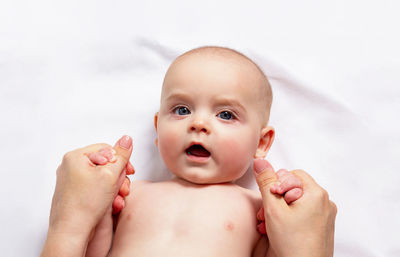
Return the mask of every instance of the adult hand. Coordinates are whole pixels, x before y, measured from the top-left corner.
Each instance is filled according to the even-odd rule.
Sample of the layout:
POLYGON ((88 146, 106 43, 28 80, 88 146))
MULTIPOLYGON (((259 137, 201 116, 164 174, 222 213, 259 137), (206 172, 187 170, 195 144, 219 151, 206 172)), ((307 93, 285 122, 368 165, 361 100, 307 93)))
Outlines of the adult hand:
MULTIPOLYGON (((114 199, 112 206, 112 214, 114 215, 120 213, 125 206, 125 197, 129 196, 130 188, 130 179, 126 176, 120 187, 119 186, 119 191, 117 195, 114 199)), ((102 149, 97 152, 94 152, 88 155, 89 159, 93 164, 98 165, 105 165, 110 162, 115 162, 116 160, 115 156, 116 151, 111 147, 107 147, 102 149)), ((125 168, 125 175, 131 175, 135 173, 135 171, 131 163, 130 164, 129 160, 125 168)), ((121 176, 123 175, 121 172, 121 176)))
POLYGON ((295 257, 326 257, 333 256, 334 240, 334 226, 337 209, 334 203, 329 200, 328 193, 315 182, 312 177, 302 170, 295 170, 291 172, 301 179, 303 183, 303 196, 299 199, 289 205, 285 201, 282 196, 271 193, 271 189, 277 181, 277 177, 272 167, 266 160, 260 159, 254 160, 254 171, 257 182, 262 195, 266 228, 269 241, 269 247, 266 256, 295 257))
POLYGON ((51 256, 57 253, 57 256, 82 256, 86 248, 90 233, 104 215, 106 211, 111 205, 118 192, 121 185, 125 178, 125 168, 129 160, 132 150, 132 139, 128 136, 123 136, 114 147, 116 160, 114 162, 99 166, 92 163, 88 157, 91 153, 96 152, 103 148, 111 146, 104 144, 97 144, 88 146, 65 154, 62 162, 57 171, 57 180, 51 208, 48 234, 46 242, 42 252, 42 256, 51 256))

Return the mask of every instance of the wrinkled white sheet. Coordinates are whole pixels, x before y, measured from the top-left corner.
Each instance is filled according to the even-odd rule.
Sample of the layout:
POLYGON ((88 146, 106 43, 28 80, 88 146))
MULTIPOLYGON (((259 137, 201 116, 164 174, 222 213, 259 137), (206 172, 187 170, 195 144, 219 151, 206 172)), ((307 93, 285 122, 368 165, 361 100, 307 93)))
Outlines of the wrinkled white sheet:
MULTIPOLYGON (((399 186, 400 122, 400 66, 399 3, 395 1, 249 1, 242 3, 227 0, 194 2, 166 1, 46 1, 8 0, 0 2, 0 144, 1 182, 0 251, 2 256, 38 256, 46 235, 48 217, 55 180, 55 171, 64 153, 73 149, 97 142, 114 143, 123 133, 134 137, 134 152, 131 160, 138 172, 132 179, 162 179, 169 176, 154 146, 153 114, 157 111, 162 80, 169 63, 180 53, 201 45, 220 45, 232 47, 250 56, 263 68, 270 79, 275 94, 270 124, 276 128, 276 139, 268 158, 276 168, 305 169, 329 192, 339 209, 336 225, 335 257, 355 256, 388 257, 400 256, 399 236, 400 224, 399 186)), ((246 176, 240 183, 254 188, 252 176, 246 176)))

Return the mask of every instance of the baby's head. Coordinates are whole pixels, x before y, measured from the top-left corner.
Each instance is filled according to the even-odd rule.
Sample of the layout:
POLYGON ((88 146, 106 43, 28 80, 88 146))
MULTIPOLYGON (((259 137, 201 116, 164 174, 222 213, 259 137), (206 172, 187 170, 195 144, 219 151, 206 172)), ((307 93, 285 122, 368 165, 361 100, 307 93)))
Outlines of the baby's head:
POLYGON ((268 126, 268 122, 272 98, 271 88, 265 75, 255 63, 242 54, 231 49, 219 47, 202 47, 187 52, 180 56, 171 64, 164 78, 159 112, 155 115, 155 125, 157 133, 156 144, 165 163, 169 170, 177 176, 194 183, 207 184, 230 182, 242 177, 250 165, 253 158, 261 158, 265 157, 273 141, 274 135, 274 129, 268 126))

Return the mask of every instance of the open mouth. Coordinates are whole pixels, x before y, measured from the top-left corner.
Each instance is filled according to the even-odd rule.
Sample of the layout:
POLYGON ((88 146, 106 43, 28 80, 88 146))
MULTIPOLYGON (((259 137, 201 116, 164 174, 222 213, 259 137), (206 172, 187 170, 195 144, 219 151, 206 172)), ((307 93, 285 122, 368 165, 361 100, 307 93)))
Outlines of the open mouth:
POLYGON ((211 155, 209 151, 205 149, 202 145, 198 144, 195 144, 186 149, 186 154, 190 156, 199 157, 209 157, 211 155))

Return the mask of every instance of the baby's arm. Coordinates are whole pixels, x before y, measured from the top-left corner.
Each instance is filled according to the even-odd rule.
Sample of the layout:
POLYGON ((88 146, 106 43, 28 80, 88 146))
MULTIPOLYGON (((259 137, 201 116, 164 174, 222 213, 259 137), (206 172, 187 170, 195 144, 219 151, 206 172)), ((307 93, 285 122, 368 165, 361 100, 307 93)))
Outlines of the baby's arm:
MULTIPOLYGON (((297 200, 302 196, 303 192, 303 185, 301 180, 290 172, 284 169, 281 169, 276 173, 278 177, 278 183, 271 188, 271 193, 277 194, 283 196, 287 204, 290 204, 297 200)), ((257 218, 259 222, 257 226, 257 230, 262 234, 266 234, 265 220, 264 215, 264 209, 265 208, 261 207, 257 214, 257 218)))
MULTIPOLYGON (((115 198, 112 205, 106 212, 102 220, 98 223, 96 227, 92 232, 88 245, 85 256, 87 257, 92 256, 107 256, 109 251, 111 247, 113 231, 113 218, 112 214, 117 214, 124 208, 125 202, 124 198, 129 194, 130 181, 123 172, 122 176, 124 180, 119 190, 118 194, 115 198)), ((114 155, 115 151, 111 148, 104 148, 97 152, 88 154, 89 160, 95 165, 104 165, 110 162, 114 162, 116 160, 114 155)), ((126 169, 126 174, 134 174, 133 166, 128 162, 126 169)))

